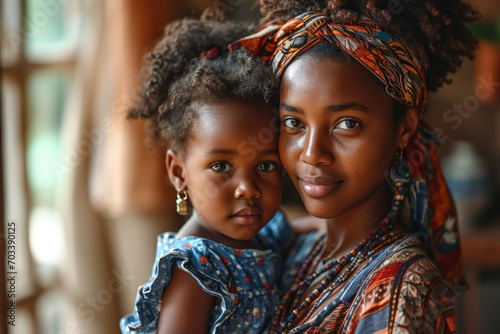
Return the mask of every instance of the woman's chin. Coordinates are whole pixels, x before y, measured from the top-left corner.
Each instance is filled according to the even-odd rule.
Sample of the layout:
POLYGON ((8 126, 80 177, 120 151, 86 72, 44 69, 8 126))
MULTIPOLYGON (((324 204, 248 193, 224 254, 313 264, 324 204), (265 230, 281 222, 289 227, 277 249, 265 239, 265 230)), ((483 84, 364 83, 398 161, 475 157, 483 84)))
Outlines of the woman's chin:
POLYGON ((332 205, 326 206, 328 205, 322 204, 318 205, 317 203, 309 203, 305 202, 304 205, 309 214, 317 218, 325 219, 329 219, 337 217, 337 213, 332 210, 332 205))

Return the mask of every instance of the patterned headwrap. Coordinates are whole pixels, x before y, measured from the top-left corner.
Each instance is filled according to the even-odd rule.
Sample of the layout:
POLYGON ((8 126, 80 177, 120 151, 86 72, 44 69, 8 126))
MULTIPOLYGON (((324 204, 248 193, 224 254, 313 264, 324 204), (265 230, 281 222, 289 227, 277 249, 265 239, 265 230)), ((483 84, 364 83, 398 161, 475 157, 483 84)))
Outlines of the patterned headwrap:
MULTIPOLYGON (((374 24, 359 25, 337 24, 321 13, 307 12, 288 21, 278 20, 269 22, 261 27, 255 34, 239 40, 228 47, 232 51, 242 46, 252 53, 271 63, 276 77, 280 79, 288 65, 297 57, 318 44, 325 42, 332 44, 361 64, 383 83, 388 94, 403 105, 416 108, 422 113, 426 104, 425 74, 421 64, 405 45, 394 36, 377 28, 374 24)), ((412 180, 407 198, 409 203, 411 217, 408 229, 421 234, 427 249, 445 278, 455 285, 464 284, 458 228, 454 204, 445 181, 439 164, 437 148, 438 140, 433 132, 422 120, 404 151, 412 173, 412 180)))

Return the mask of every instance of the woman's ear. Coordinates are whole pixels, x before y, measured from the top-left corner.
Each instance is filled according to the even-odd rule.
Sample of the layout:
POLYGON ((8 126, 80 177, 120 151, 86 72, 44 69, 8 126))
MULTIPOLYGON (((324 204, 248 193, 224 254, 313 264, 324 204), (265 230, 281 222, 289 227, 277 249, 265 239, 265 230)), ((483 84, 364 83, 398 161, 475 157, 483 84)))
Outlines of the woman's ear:
POLYGON ((398 140, 398 145, 401 149, 408 143, 411 137, 415 132, 417 128, 420 121, 420 112, 415 108, 408 108, 406 112, 405 116, 402 122, 401 127, 400 134, 398 140))
POLYGON ((184 158, 176 152, 168 148, 166 155, 165 162, 170 182, 172 183, 176 190, 184 189, 186 188, 184 158))

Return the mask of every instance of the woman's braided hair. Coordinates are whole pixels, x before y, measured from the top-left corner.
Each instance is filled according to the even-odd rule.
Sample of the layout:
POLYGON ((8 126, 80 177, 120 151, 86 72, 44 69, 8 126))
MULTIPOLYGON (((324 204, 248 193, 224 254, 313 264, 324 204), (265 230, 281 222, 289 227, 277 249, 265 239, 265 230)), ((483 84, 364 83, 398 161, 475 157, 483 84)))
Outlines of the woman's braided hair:
POLYGON ((149 120, 148 125, 149 141, 153 144, 163 143, 174 149, 182 151, 184 143, 189 136, 194 121, 197 117, 196 108, 201 104, 231 100, 247 103, 268 103, 273 101, 277 94, 270 66, 259 59, 242 50, 232 54, 228 52, 227 45, 232 42, 251 33, 255 29, 248 24, 232 22, 221 22, 215 14, 207 11, 199 18, 186 18, 167 25, 162 38, 146 56, 145 64, 142 70, 142 89, 137 100, 128 111, 128 118, 145 118, 149 120), (202 53, 208 55, 200 57, 202 53))
POLYGON ((445 83, 449 83, 448 74, 453 73, 460 67, 464 58, 472 59, 476 42, 465 24, 478 19, 479 15, 470 5, 460 0, 446 0, 442 1, 430 0, 320 0, 316 1, 290 0, 260 0, 263 23, 276 19, 289 19, 307 11, 316 11, 323 12, 335 22, 342 24, 351 23, 374 22, 388 32, 396 36, 422 61, 422 65, 426 73, 426 84, 428 90, 435 91, 445 83))

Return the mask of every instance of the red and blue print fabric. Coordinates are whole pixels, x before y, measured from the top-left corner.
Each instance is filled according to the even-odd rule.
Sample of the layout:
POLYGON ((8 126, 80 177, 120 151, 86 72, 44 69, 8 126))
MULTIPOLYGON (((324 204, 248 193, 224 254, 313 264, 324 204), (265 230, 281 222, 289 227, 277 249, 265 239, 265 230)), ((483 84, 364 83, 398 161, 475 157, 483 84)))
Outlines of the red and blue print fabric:
POLYGON ((208 333, 266 333, 275 314, 276 307, 280 300, 280 294, 277 288, 277 282, 281 278, 283 258, 287 244, 292 240, 292 232, 282 212, 278 212, 272 220, 260 231, 258 236, 267 249, 263 250, 247 249, 235 249, 203 238, 191 237, 176 238, 174 233, 159 234, 155 262, 150 280, 139 288, 133 313, 123 317, 120 323, 122 333, 155 333, 160 312, 163 292, 171 278, 173 266, 178 267, 191 275, 206 292, 214 296, 220 301, 213 309, 208 333))

